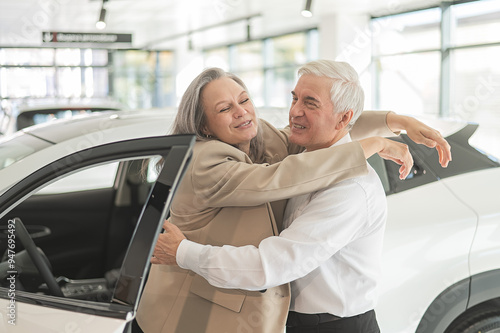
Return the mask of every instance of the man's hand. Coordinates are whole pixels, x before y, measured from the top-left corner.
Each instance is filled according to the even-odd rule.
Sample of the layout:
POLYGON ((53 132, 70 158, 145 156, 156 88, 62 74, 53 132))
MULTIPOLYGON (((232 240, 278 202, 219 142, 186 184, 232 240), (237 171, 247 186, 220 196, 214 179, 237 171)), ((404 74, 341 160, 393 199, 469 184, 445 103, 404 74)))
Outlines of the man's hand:
POLYGON ((176 255, 178 247, 182 240, 186 238, 178 227, 172 224, 167 220, 166 220, 163 226, 165 232, 160 235, 156 244, 151 261, 152 265, 153 264, 176 265, 176 255))
POLYGON ((449 144, 438 131, 432 128, 412 117, 398 115, 392 112, 387 114, 387 123, 390 129, 396 132, 398 131, 405 130, 409 138, 418 144, 422 144, 430 148, 436 148, 439 155, 439 162, 442 167, 447 167, 449 162, 452 160, 451 149, 449 144))

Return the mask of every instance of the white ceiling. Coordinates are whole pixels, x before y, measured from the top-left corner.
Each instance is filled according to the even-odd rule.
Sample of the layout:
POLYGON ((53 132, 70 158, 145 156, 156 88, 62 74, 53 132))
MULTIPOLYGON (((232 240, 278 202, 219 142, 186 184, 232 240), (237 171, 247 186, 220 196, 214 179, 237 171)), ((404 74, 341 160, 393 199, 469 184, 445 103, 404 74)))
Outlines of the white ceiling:
MULTIPOLYGON (((146 47, 157 48, 167 46, 169 37, 216 24, 253 15, 261 15, 251 21, 252 29, 262 36, 287 32, 317 25, 319 18, 334 13, 387 13, 410 8, 430 6, 438 0, 313 0, 312 10, 315 15, 309 19, 301 17, 300 11, 305 4, 305 0, 110 0, 105 3, 107 27, 103 30, 97 30, 95 24, 98 18, 102 2, 97 0, 0 0, 0 46, 37 46, 42 44, 42 31, 75 32, 98 32, 133 33, 133 47, 138 48, 146 47)), ((226 27, 226 33, 230 36, 231 30, 239 29, 237 24, 226 27)), ((243 21, 240 26, 245 27, 243 21)))

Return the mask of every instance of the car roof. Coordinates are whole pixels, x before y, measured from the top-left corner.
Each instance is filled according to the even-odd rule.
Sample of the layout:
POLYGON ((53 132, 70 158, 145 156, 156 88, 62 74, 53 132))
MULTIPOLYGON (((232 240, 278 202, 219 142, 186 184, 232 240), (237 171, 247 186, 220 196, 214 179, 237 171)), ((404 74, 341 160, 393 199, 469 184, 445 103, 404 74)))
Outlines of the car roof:
POLYGON ((55 105, 42 105, 23 107, 18 108, 18 114, 25 113, 35 112, 40 113, 47 113, 52 111, 75 110, 118 110, 123 108, 119 106, 112 104, 109 105, 105 104, 74 104, 62 105, 59 104, 55 105))
POLYGON ((133 111, 101 112, 74 118, 57 120, 30 127, 2 140, 2 142, 15 141, 22 144, 23 140, 33 142, 40 143, 39 149, 33 149, 33 151, 0 170, 0 194, 13 184, 41 167, 75 152, 114 142, 142 138, 167 135, 175 117, 175 109, 156 109, 144 111, 133 111))
POLYGON ((120 111, 106 111, 72 117, 73 118, 56 120, 27 128, 21 131, 25 133, 55 144, 83 135, 95 132, 103 131, 112 128, 131 125, 143 131, 146 136, 148 133, 148 127, 154 124, 159 125, 149 128, 151 136, 156 135, 166 134, 170 131, 170 127, 174 120, 176 111, 173 109, 152 109, 150 110, 120 111))

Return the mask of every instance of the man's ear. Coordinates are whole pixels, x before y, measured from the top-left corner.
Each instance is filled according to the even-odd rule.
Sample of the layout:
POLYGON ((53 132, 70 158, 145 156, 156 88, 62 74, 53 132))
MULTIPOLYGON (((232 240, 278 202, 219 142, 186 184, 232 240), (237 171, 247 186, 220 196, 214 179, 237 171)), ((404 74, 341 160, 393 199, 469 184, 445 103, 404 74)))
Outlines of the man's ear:
POLYGON ((336 127, 336 130, 340 130, 346 128, 351 120, 353 116, 353 111, 351 110, 349 110, 343 114, 341 118, 336 127))

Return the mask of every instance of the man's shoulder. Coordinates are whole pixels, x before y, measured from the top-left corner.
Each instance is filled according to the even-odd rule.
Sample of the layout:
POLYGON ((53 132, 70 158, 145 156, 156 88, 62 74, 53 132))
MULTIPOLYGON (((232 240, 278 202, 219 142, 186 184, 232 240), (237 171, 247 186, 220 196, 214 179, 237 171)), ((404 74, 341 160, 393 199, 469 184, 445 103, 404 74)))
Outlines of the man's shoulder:
POLYGON ((312 196, 316 196, 321 193, 325 193, 325 195, 334 195, 334 193, 340 193, 340 199, 351 202, 356 201, 363 201, 370 196, 383 197, 385 201, 385 191, 378 175, 372 167, 368 165, 368 173, 364 175, 344 180, 329 187, 323 190, 318 191, 312 196))

